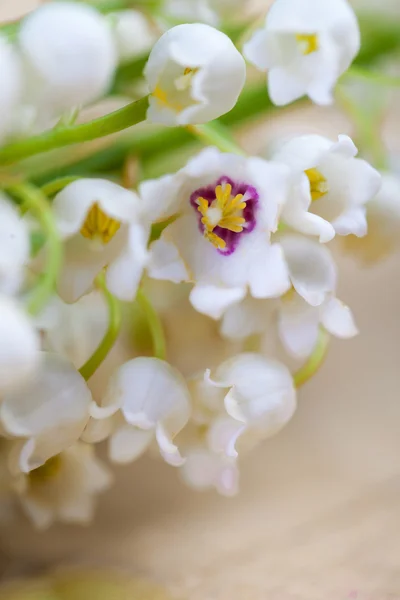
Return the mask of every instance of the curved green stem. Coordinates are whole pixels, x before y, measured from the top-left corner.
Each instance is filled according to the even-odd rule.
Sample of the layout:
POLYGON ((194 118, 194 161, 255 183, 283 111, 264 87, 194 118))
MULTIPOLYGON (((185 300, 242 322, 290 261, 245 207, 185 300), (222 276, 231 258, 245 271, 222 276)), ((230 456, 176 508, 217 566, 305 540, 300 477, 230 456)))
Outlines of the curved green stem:
POLYGON ((54 292, 58 276, 62 262, 62 244, 56 226, 48 200, 41 190, 28 183, 21 183, 7 186, 8 191, 21 200, 28 209, 32 212, 39 222, 46 237, 47 245, 47 261, 46 266, 35 287, 31 293, 28 300, 27 307, 28 312, 32 315, 36 315, 40 312, 54 292))
POLYGON ((312 354, 308 360, 293 376, 295 386, 298 388, 302 386, 306 383, 315 375, 322 365, 325 359, 329 345, 330 339, 329 333, 324 328, 320 328, 318 339, 316 345, 312 354))
POLYGON ((191 125, 187 126, 187 130, 205 144, 215 146, 223 152, 231 153, 241 155, 246 155, 243 150, 232 138, 229 130, 219 122, 215 121, 204 125, 191 125))
POLYGON ((96 285, 102 290, 108 306, 109 320, 108 328, 100 344, 94 353, 79 371, 85 380, 89 380, 106 358, 113 347, 119 334, 121 326, 121 306, 119 300, 107 289, 104 271, 96 277, 96 285))
POLYGON ((358 66, 353 64, 343 76, 343 78, 347 78, 352 77, 364 80, 377 85, 392 87, 400 87, 400 77, 396 77, 358 66))
POLYGON ((87 123, 60 128, 56 128, 33 137, 7 145, 0 150, 0 165, 10 164, 37 154, 69 145, 88 141, 103 137, 123 130, 145 120, 148 106, 148 96, 143 98, 109 114, 91 121, 87 123))
POLYGON ((139 289, 136 300, 147 319, 148 325, 152 336, 153 344, 153 353, 156 358, 163 360, 166 358, 166 344, 163 326, 158 314, 145 294, 141 289, 139 289))

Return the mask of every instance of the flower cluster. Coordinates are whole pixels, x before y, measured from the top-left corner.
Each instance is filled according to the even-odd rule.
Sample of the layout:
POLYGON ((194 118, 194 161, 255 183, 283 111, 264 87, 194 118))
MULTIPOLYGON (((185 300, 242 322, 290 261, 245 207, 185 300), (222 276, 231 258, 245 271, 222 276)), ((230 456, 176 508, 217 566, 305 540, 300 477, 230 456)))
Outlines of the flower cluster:
MULTIPOLYGON (((267 16, 264 28, 244 36, 243 53, 226 33, 213 27, 224 22, 229 2, 169 0, 161 5, 162 18, 152 20, 136 9, 103 15, 84 3, 50 2, 22 20, 12 40, 0 37, 1 86, 0 93, 0 160, 5 172, 0 199, 0 446, 3 501, 16 500, 38 527, 46 527, 56 520, 84 522, 92 517, 95 496, 111 485, 112 471, 95 456, 96 445, 105 441, 110 462, 129 464, 149 450, 179 471, 185 483, 197 489, 213 488, 227 497, 238 491, 240 458, 289 423, 297 407, 297 388, 311 377, 324 356, 329 334, 347 340, 358 333, 351 309, 337 298, 338 271, 329 242, 338 237, 369 260, 389 251, 395 245, 400 227, 399 178, 381 173, 358 155, 358 149, 347 134, 333 140, 316 134, 287 139, 269 159, 245 154, 220 123, 209 124, 235 108, 246 82, 246 59, 267 73, 270 98, 278 106, 306 96, 318 104, 333 102, 333 89, 360 49, 358 21, 346 0, 275 0, 267 16), (22 162, 18 179, 8 165, 43 151, 98 138, 142 122, 143 153, 139 143, 133 156, 134 178, 129 177, 130 149, 120 169, 105 176, 103 167, 67 171, 40 184, 25 174, 22 162), (148 86, 145 97, 103 117, 75 126, 80 108, 101 98, 149 52, 140 84, 148 86), (145 177, 150 142, 148 122, 168 127, 155 131, 156 153, 172 160, 174 135, 191 135, 206 145, 153 178, 145 177), (167 28, 171 19, 190 21, 167 28)), ((234 2, 239 15, 243 4, 234 2)))

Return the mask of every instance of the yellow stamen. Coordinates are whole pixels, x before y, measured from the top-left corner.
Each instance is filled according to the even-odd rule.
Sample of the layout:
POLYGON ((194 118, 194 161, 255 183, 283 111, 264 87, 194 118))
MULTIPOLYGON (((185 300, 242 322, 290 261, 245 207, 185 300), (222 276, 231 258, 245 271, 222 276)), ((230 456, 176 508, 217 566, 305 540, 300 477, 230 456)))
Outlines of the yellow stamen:
POLYGON ((246 221, 243 215, 243 211, 246 207, 246 201, 243 201, 244 196, 240 194, 232 197, 232 185, 226 182, 225 184, 216 186, 215 191, 216 199, 211 204, 205 199, 201 197, 197 199, 198 209, 202 216, 201 221, 205 229, 204 234, 205 238, 211 242, 217 249, 223 249, 227 246, 224 240, 214 233, 214 230, 217 226, 235 233, 239 233, 243 231, 246 221))
POLYGON ((110 217, 103 212, 97 203, 94 203, 88 213, 85 221, 80 231, 80 232, 85 238, 92 239, 100 238, 103 243, 106 244, 111 240, 120 228, 120 222, 110 217))
POLYGON ((296 34, 296 40, 300 47, 301 51, 304 55, 308 55, 313 53, 319 50, 319 42, 317 34, 296 34))
POLYGON ((327 181, 323 175, 316 169, 312 168, 305 171, 310 183, 310 188, 311 192, 312 200, 315 201, 326 195, 329 191, 329 187, 327 181))
POLYGON ((38 484, 45 483, 50 480, 56 477, 61 469, 62 463, 61 455, 56 455, 48 460, 41 466, 33 470, 29 474, 29 479, 32 484, 38 484))

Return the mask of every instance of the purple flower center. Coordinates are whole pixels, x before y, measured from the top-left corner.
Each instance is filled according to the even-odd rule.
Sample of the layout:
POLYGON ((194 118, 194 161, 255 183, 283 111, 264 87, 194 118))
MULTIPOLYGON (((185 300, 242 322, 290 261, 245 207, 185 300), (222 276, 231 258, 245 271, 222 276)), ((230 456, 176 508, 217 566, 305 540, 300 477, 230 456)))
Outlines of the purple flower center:
POLYGON ((256 224, 255 215, 259 197, 257 190, 253 186, 243 183, 236 183, 226 176, 222 176, 215 184, 196 190, 191 196, 190 200, 191 204, 196 210, 199 221, 199 228, 204 237, 216 247, 219 253, 226 255, 232 254, 237 247, 242 236, 253 231, 256 224))

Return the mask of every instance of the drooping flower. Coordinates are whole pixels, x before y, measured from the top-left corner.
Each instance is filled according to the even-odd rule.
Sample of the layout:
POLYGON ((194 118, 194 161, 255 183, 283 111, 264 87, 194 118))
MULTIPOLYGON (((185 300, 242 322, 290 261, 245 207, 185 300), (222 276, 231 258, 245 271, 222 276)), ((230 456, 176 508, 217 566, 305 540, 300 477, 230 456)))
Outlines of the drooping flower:
POLYGON ((84 379, 68 360, 58 355, 49 353, 41 353, 41 363, 31 378, 17 389, 3 395, 0 411, 0 419, 3 427, 7 434, 22 439, 14 459, 20 471, 28 472, 42 465, 50 458, 58 454, 76 442, 80 437, 89 419, 89 410, 92 400, 90 391, 84 379))
POLYGON ((109 488, 112 482, 112 474, 95 455, 94 448, 82 442, 78 442, 69 448, 47 460, 44 464, 24 475, 16 476, 13 486, 16 492, 23 510, 38 529, 47 529, 55 520, 71 523, 87 524, 92 519, 95 506, 95 497, 109 488))
POLYGON ((40 358, 39 354, 40 344, 39 337, 28 317, 15 301, 5 296, 0 296, 0 392, 2 395, 17 389, 32 377, 38 367, 40 358))
POLYGON ((16 51, 10 43, 0 35, 0 69, 1 77, 0 100, 0 143, 10 131, 10 124, 13 113, 21 99, 23 83, 22 67, 16 51))
POLYGON ((244 60, 230 39, 223 33, 205 24, 196 23, 176 26, 165 33, 158 41, 153 48, 144 72, 150 91, 150 105, 147 116, 150 121, 162 123, 170 126, 206 123, 228 112, 234 107, 245 83, 246 69, 244 60))
POLYGON ((150 277, 177 282, 188 281, 196 283, 191 295, 192 304, 201 311, 217 319, 227 307, 245 296, 247 288, 255 298, 278 297, 290 288, 290 282, 281 247, 270 243, 270 233, 277 230, 279 212, 285 201, 289 187, 289 172, 284 165, 269 163, 259 158, 248 158, 222 153, 210 147, 190 161, 177 175, 168 179, 163 178, 141 191, 143 202, 154 202, 155 198, 169 206, 170 213, 179 213, 179 217, 165 229, 160 239, 152 244, 149 271, 150 277))
POLYGON ((80 179, 70 184, 55 197, 53 205, 54 215, 61 237, 65 240, 65 260, 59 283, 59 293, 66 301, 73 302, 89 290, 97 274, 107 265, 106 279, 109 290, 122 300, 131 300, 135 297, 137 289, 147 257, 147 242, 150 226, 142 216, 139 199, 136 194, 108 180, 96 179, 80 179))
POLYGON ((327 138, 316 135, 297 137, 286 143, 274 156, 274 160, 285 164, 292 169, 292 189, 281 215, 282 221, 300 232, 311 235, 318 235, 322 243, 332 240, 335 234, 344 235, 353 234, 361 238, 367 234, 366 205, 377 193, 381 184, 380 174, 364 160, 356 158, 358 150, 350 138, 345 135, 340 135, 336 143, 327 138))
POLYGON ((126 9, 114 13, 110 13, 109 17, 117 48, 119 61, 123 63, 143 54, 150 49, 157 39, 157 34, 154 27, 150 23, 150 22, 142 12, 132 9, 126 9))
POLYGON ((117 54, 112 34, 106 19, 93 8, 83 4, 72 2, 49 3, 37 9, 28 15, 22 22, 18 35, 18 43, 28 71, 29 93, 29 100, 52 116, 58 116, 64 112, 90 103, 104 95, 110 86, 117 62, 117 54))
POLYGON ((27 224, 21 217, 17 209, 4 194, 0 194, 0 294, 13 295, 19 290, 23 282, 24 276, 24 268, 29 260, 30 252, 30 243, 29 232, 27 224))
MULTIPOLYGON (((116 462, 126 463, 134 460, 147 450, 153 441, 157 442, 161 455, 170 465, 177 466, 182 465, 182 458, 177 447, 173 442, 175 436, 181 431, 188 421, 190 412, 190 401, 189 392, 182 376, 167 363, 158 359, 141 357, 132 360, 121 366, 111 378, 107 391, 100 406, 92 405, 92 416, 96 419, 109 421, 99 425, 107 438, 111 434, 109 445, 110 459, 116 462)), ((98 435, 98 428, 93 427, 92 431, 88 430, 83 438, 87 441, 92 441, 91 435, 98 435)))
POLYGON ((285 105, 307 94, 316 104, 329 104, 333 102, 333 89, 338 79, 349 67, 360 49, 360 32, 356 17, 347 0, 331 0, 324 2, 317 0, 275 0, 267 15, 265 26, 262 30, 257 31, 244 48, 245 57, 261 70, 268 71, 268 86, 271 99, 276 105, 285 105))

